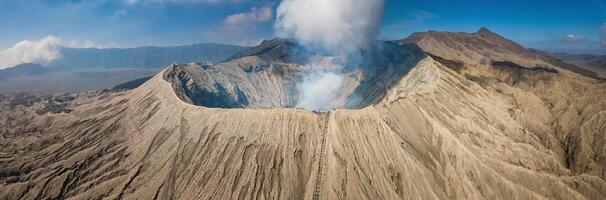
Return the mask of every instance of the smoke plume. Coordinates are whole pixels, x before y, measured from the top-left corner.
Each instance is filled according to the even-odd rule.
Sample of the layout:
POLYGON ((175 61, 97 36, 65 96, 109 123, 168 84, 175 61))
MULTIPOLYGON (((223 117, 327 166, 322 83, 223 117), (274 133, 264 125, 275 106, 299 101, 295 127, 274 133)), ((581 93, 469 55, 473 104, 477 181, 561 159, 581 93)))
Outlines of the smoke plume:
POLYGON ((343 84, 344 80, 344 76, 339 72, 341 72, 346 61, 346 57, 329 57, 318 56, 310 58, 309 63, 305 66, 306 74, 301 85, 299 97, 296 107, 304 108, 308 110, 319 111, 335 108, 335 100, 339 90, 343 84))
MULTIPOLYGON (((379 33, 379 27, 383 12, 383 0, 283 0, 277 10, 277 17, 275 27, 278 36, 296 39, 301 45, 309 50, 317 51, 334 55, 345 55, 350 56, 355 55, 358 49, 366 49, 379 33)), ((315 111, 332 109, 336 107, 335 102, 339 90, 342 86, 345 77, 342 73, 344 63, 328 63, 316 60, 309 63, 305 66, 306 70, 300 89, 299 101, 295 106, 315 111)))
POLYGON ((367 46, 370 41, 375 39, 378 33, 383 11, 383 0, 283 0, 277 10, 277 17, 275 28, 279 36, 297 39, 301 43, 308 48, 332 51, 350 51, 367 46))
POLYGON ((343 75, 337 74, 330 72, 313 72, 308 75, 302 84, 302 88, 300 98, 296 106, 298 107, 316 111, 325 110, 331 109, 333 107, 331 101, 336 97, 337 91, 342 85, 343 81, 343 75))

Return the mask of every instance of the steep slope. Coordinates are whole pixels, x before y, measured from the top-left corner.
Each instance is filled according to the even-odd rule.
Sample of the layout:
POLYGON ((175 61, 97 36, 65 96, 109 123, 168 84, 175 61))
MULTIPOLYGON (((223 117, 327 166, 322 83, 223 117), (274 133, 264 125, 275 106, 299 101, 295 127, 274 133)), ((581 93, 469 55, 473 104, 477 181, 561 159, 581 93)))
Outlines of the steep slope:
MULTIPOLYGON (((310 54, 299 48, 291 41, 280 39, 274 39, 242 53, 236 56, 231 60, 217 65, 196 63, 181 65, 174 65, 164 74, 164 78, 172 83, 173 87, 180 98, 187 102, 200 106, 220 108, 283 108, 294 107, 299 97, 302 82, 309 67, 305 65, 310 58, 335 59, 342 59, 328 56, 310 54)), ((422 59, 427 56, 415 45, 399 45, 389 42, 377 42, 373 47, 360 53, 359 60, 348 64, 339 69, 339 73, 343 74, 345 85, 339 91, 334 104, 338 108, 362 108, 376 103, 384 96, 386 91, 401 79, 422 59)))
MULTIPOLYGON (((418 59, 413 68, 388 87, 378 102, 357 110, 338 109, 330 112, 312 112, 295 109, 253 109, 249 108, 219 109, 193 105, 185 101, 173 79, 181 80, 179 76, 167 76, 175 71, 181 74, 206 73, 203 65, 173 65, 134 90, 114 93, 82 94, 76 98, 51 97, 39 99, 21 96, 2 96, 0 107, 2 111, 0 150, 0 199, 94 198, 117 199, 427 199, 603 199, 606 195, 605 159, 606 155, 606 84, 553 66, 556 71, 525 67, 511 61, 496 66, 462 62, 463 58, 449 60, 435 52, 428 52, 435 56, 418 59), (62 109, 35 113, 59 101, 62 109)), ((242 73, 232 71, 212 73, 242 73)))
POLYGON ((449 60, 456 60, 471 64, 489 64, 494 61, 506 61, 530 68, 537 67, 557 67, 587 76, 594 77, 598 76, 596 73, 576 66, 571 64, 565 63, 551 57, 526 48, 491 31, 485 28, 481 28, 476 33, 463 33, 441 32, 432 31, 421 33, 415 33, 409 37, 398 42, 402 44, 412 43, 417 44, 425 51, 449 60))
POLYGON ((112 88, 112 90, 124 90, 133 89, 138 87, 143 84, 147 81, 153 77, 154 76, 148 76, 150 77, 145 77, 122 83, 117 85, 112 88))
MULTIPOLYGON (((512 106, 508 112, 521 126, 525 128, 524 132, 540 138, 543 146, 559 155, 558 161, 575 174, 592 174, 604 179, 605 175, 603 158, 604 152, 604 129, 603 125, 604 105, 606 98, 605 92, 606 88, 603 80, 591 78, 569 71, 566 64, 557 65, 557 61, 545 66, 524 66, 518 63, 524 63, 541 62, 533 59, 521 62, 516 59, 526 57, 552 59, 532 50, 501 51, 503 55, 494 57, 505 61, 493 61, 489 63, 464 62, 468 57, 463 54, 458 54, 443 49, 450 50, 464 46, 465 40, 454 42, 428 34, 425 39, 447 45, 454 46, 435 51, 420 44, 418 45, 446 65, 468 79, 476 83, 489 92, 503 96, 501 101, 512 106)), ((458 50, 473 55, 480 54, 484 48, 467 48, 458 50)), ((482 30, 478 33, 466 35, 489 34, 488 30, 482 30)), ((491 49, 507 49, 502 44, 491 49)), ((493 44, 507 43, 502 40, 493 44)), ((446 36, 450 33, 439 33, 446 36)))

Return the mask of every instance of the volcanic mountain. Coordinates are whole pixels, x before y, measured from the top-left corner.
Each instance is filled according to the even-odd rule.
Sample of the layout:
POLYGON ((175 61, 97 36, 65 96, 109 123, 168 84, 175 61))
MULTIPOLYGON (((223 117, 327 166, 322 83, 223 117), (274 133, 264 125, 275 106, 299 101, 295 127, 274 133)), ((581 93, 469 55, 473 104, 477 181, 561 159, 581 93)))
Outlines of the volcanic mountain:
MULTIPOLYGON (((428 32, 415 34, 399 42, 378 42, 360 53, 360 62, 342 67, 345 80, 333 103, 337 109, 323 112, 314 112, 294 108, 306 68, 301 60, 318 56, 298 48, 296 42, 282 39, 266 41, 219 64, 192 63, 171 65, 136 89, 117 92, 99 92, 38 97, 27 94, 1 95, 0 100, 0 198, 9 199, 391 199, 606 199, 606 83, 585 70, 524 48, 486 29, 473 33, 428 32)), ((320 56, 327 60, 338 57, 320 56)))

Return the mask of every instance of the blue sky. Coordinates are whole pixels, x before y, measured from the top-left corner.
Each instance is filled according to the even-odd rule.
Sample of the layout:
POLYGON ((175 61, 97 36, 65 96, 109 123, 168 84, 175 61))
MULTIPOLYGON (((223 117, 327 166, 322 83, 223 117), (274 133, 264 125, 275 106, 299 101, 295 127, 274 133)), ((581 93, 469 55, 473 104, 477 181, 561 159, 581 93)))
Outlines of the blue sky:
POLYGON ((605 48, 599 44, 606 41, 606 32, 600 28, 606 24, 606 0, 525 0, 494 1, 478 0, 457 1, 439 0, 412 0, 400 1, 395 0, 386 2, 386 12, 382 30, 383 38, 395 38, 415 32, 431 30, 454 31, 472 32, 483 26, 493 31, 528 47, 559 51, 586 52, 597 52, 606 53, 605 48), (567 36, 572 35, 574 39, 567 36))
MULTIPOLYGON (((50 35, 60 38, 62 45, 78 47, 129 47, 150 45, 159 46, 189 44, 200 42, 215 42, 250 45, 262 40, 274 37, 273 22, 275 18, 275 9, 280 2, 276 0, 98 0, 94 1, 78 0, 0 0, 0 49, 10 48, 18 42, 24 40, 38 40, 50 35)), ((562 0, 494 1, 479 0, 461 1, 435 0, 386 0, 384 18, 381 28, 380 39, 395 39, 404 38, 413 32, 432 30, 473 32, 483 26, 506 37, 529 47, 548 50, 590 53, 606 53, 606 0, 584 0, 566 1, 562 0)))

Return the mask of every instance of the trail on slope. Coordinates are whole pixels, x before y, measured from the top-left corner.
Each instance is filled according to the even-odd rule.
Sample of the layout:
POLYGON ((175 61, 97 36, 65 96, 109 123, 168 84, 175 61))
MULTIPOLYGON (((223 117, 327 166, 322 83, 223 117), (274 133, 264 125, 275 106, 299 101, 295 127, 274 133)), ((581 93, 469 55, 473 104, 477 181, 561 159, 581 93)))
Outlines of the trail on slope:
POLYGON ((326 165, 326 144, 328 129, 328 124, 330 116, 330 112, 323 112, 319 113, 320 120, 324 122, 323 125, 321 135, 321 145, 319 154, 318 169, 313 196, 313 200, 319 200, 321 191, 322 185, 323 172, 326 165))

